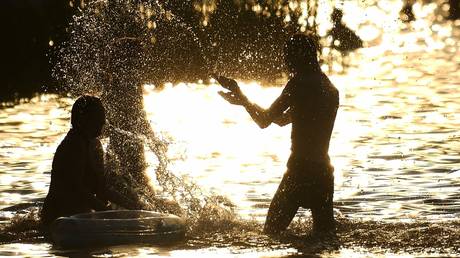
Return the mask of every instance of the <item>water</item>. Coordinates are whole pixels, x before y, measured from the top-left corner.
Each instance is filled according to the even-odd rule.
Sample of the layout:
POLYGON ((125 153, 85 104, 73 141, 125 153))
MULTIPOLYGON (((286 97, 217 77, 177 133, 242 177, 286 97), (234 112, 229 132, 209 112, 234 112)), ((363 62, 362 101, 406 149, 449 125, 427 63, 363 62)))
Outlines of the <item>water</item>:
MULTIPOLYGON (((338 232, 336 238, 318 239, 306 236, 310 224, 308 211, 300 210, 290 230, 294 234, 272 239, 262 234, 260 229, 270 201, 282 176, 289 153, 289 126, 281 128, 274 125, 261 131, 241 108, 227 104, 217 94, 219 88, 212 80, 190 84, 166 85, 163 91, 155 91, 152 86, 145 85, 143 95, 147 119, 159 136, 170 143, 168 153, 170 160, 169 169, 176 174, 196 182, 204 192, 215 192, 225 195, 236 205, 234 209, 241 219, 198 223, 185 242, 167 246, 135 245, 83 250, 60 250, 39 238, 0 245, 0 255, 20 256, 90 255, 97 256, 133 256, 158 255, 179 257, 200 256, 278 256, 300 254, 321 254, 325 256, 343 257, 405 256, 435 254, 460 255, 460 179, 460 133, 459 73, 458 75, 460 29, 458 24, 443 22, 427 26, 433 6, 415 7, 423 18, 404 30, 395 22, 383 28, 386 33, 374 38, 375 44, 350 56, 348 61, 350 66, 344 73, 330 72, 332 80, 341 91, 341 103, 329 152, 335 168, 335 213, 338 220, 338 232)), ((70 109, 73 99, 51 95, 41 95, 26 103, 3 109, 0 115, 0 130, 2 137, 0 152, 0 208, 44 197, 49 183, 51 161, 54 151, 68 130, 70 109)), ((282 83, 264 86, 256 82, 240 82, 248 97, 263 106, 268 106, 280 92, 282 83)), ((146 148, 149 175, 154 183, 157 158, 146 148)), ((358 27, 371 39, 374 30, 365 26, 358 27)), ((2 223, 6 224, 13 213, 2 212, 2 223)), ((333 69, 340 70, 340 66, 335 62, 333 69)))

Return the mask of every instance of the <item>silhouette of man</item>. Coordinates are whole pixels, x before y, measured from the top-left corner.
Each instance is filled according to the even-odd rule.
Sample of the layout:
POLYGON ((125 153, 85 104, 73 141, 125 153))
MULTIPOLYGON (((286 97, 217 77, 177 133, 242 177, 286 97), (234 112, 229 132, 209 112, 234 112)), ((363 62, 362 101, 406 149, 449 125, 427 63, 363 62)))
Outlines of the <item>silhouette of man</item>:
POLYGON ((295 34, 287 42, 284 49, 285 61, 291 75, 290 79, 280 95, 268 109, 264 109, 250 102, 242 92, 234 80, 220 76, 214 76, 222 86, 231 91, 219 94, 231 104, 243 105, 252 118, 261 128, 265 128, 274 122, 281 126, 292 123, 292 129, 291 138, 292 142, 291 153, 287 166, 287 170, 270 205, 264 228, 264 232, 271 234, 286 230, 296 213, 299 207, 310 208, 312 212, 314 232, 334 230, 333 205, 334 179, 333 172, 328 153, 329 144, 339 103, 339 93, 325 74, 321 71, 317 56, 317 48, 313 37, 302 34, 295 34))

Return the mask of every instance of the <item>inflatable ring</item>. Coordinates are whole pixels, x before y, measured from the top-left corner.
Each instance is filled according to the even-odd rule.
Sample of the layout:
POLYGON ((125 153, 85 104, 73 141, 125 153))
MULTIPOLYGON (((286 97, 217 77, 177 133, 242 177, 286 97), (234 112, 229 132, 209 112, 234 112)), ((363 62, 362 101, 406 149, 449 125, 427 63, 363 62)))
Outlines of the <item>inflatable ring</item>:
POLYGON ((66 248, 105 245, 115 245, 135 243, 152 243, 156 244, 172 242, 185 238, 185 224, 184 220, 174 215, 138 210, 119 210, 117 211, 105 211, 79 214, 68 217, 62 217, 55 220, 51 226, 51 238, 56 245, 66 248))

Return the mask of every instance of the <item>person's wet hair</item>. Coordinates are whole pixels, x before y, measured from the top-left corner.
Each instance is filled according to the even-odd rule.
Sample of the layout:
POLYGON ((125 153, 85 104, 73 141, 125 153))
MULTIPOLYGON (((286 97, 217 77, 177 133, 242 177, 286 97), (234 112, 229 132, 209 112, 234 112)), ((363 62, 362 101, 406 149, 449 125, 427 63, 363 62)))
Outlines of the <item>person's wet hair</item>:
POLYGON ((82 121, 82 120, 86 119, 91 115, 96 116, 100 122, 105 122, 105 110, 100 99, 93 96, 85 95, 78 98, 75 102, 72 107, 71 114, 71 123, 73 128, 78 128, 82 121))
POLYGON ((285 60, 287 65, 290 70, 298 71, 307 70, 312 70, 314 71, 319 70, 318 53, 319 46, 316 39, 313 35, 308 34, 304 34, 298 33, 290 37, 286 42, 284 49, 285 60))

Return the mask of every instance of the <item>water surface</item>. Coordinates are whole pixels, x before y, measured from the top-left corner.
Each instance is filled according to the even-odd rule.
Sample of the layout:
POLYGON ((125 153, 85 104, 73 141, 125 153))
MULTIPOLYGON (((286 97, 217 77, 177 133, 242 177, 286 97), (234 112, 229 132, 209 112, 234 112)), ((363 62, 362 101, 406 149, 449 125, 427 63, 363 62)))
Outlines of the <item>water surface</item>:
MULTIPOLYGON (((330 78, 340 91, 341 103, 330 147, 330 154, 335 170, 335 212, 339 222, 338 239, 324 242, 294 238, 270 239, 254 227, 231 229, 224 232, 209 232, 189 237, 187 242, 165 247, 145 246, 128 246, 74 251, 60 250, 40 241, 31 243, 12 243, 0 245, 0 255, 43 256, 78 254, 90 254, 96 256, 141 256, 145 255, 188 256, 276 256, 307 253, 321 253, 326 256, 344 257, 439 254, 460 255, 459 232, 460 200, 460 76, 459 25, 448 22, 425 24, 428 18, 405 28, 392 25, 383 28, 386 33, 374 38, 376 43, 347 57, 350 67, 343 73, 329 71, 330 78)), ((235 204, 242 221, 253 220, 256 225, 263 222, 270 201, 284 172, 290 145, 290 125, 282 128, 273 125, 264 130, 259 129, 241 107, 228 105, 217 93, 219 88, 212 80, 190 84, 166 85, 163 91, 155 91, 153 86, 145 85, 144 106, 154 129, 170 143, 169 156, 172 161, 170 169, 178 174, 186 175, 207 190, 228 196, 235 204)), ((41 95, 28 102, 0 110, 0 209, 45 196, 49 185, 51 161, 55 149, 69 128, 69 114, 73 99, 51 95, 41 95)), ((280 93, 284 82, 265 85, 255 82, 241 82, 243 91, 255 102, 267 107, 280 93)), ((309 213, 302 209, 297 216, 293 231, 301 235, 307 233, 308 227, 296 227, 303 220, 308 225, 309 213)), ((147 152, 151 165, 149 172, 154 180, 155 156, 147 152)), ((374 30, 362 25, 363 36, 371 37, 374 30)), ((425 15, 434 8, 429 5, 419 9, 419 15, 425 15)), ((3 213, 3 223, 13 214, 3 213)))

